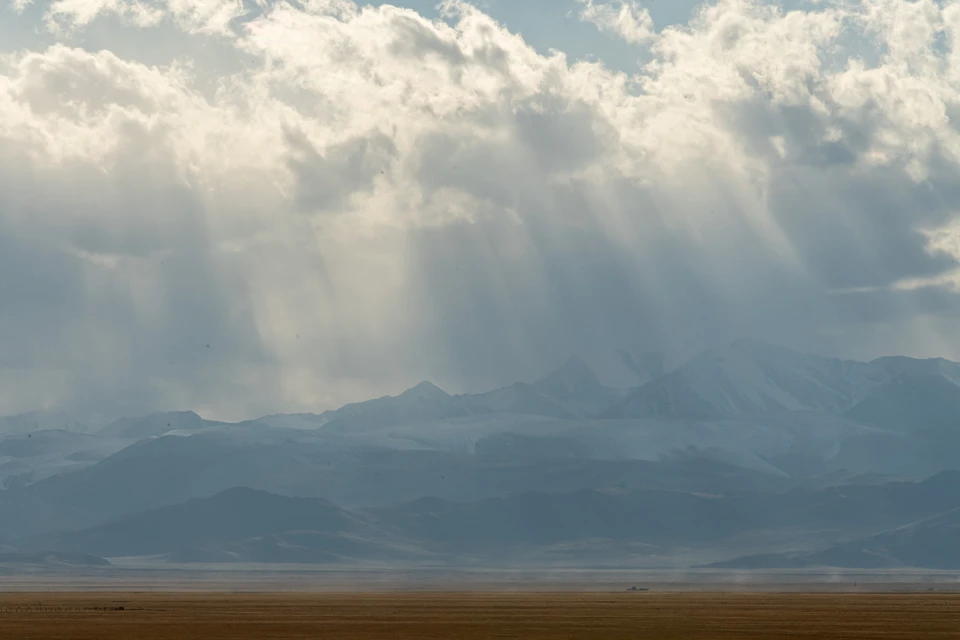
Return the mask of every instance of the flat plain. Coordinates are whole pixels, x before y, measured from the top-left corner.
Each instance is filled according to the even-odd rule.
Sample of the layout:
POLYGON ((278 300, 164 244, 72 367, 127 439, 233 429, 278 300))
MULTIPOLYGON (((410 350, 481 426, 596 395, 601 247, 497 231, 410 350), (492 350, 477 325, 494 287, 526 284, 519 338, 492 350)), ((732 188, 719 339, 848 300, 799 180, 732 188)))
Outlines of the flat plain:
POLYGON ((928 593, 891 594, 807 593, 467 593, 18 593, 0 594, 0 636, 3 640, 172 639, 298 639, 313 638, 353 640, 515 639, 692 640, 776 638, 899 639, 960 638, 960 595, 928 593))

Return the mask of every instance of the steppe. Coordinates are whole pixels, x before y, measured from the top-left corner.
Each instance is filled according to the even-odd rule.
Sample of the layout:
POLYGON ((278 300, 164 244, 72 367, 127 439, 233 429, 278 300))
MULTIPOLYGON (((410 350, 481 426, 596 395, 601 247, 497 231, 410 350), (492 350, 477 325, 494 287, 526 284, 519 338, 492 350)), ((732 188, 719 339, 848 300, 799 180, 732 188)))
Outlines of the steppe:
POLYGON ((914 639, 960 638, 960 594, 931 592, 875 593, 588 592, 407 592, 350 593, 76 592, 25 592, 0 594, 0 638, 7 640, 106 640, 119 639, 180 640, 188 638, 219 639, 317 638, 352 640, 392 639, 425 640, 521 639, 686 640, 800 638, 914 639))

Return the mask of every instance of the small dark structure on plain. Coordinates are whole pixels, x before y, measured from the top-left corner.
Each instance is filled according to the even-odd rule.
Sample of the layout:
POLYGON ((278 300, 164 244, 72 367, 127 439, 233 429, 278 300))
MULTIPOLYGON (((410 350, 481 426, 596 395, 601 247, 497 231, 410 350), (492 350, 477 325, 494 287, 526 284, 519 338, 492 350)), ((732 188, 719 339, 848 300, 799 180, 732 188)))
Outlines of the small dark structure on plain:
POLYGON ((635 586, 633 586, 629 588, 625 591, 632 592, 645 592, 649 591, 649 588, 639 588, 635 586))

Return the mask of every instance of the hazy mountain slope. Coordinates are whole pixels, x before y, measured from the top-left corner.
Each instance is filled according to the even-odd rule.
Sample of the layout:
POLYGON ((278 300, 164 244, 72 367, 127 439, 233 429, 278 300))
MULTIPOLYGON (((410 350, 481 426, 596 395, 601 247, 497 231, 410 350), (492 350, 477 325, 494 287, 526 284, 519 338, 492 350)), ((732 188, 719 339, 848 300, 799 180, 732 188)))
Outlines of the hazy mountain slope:
POLYGON ((621 390, 635 389, 662 375, 664 370, 664 355, 660 353, 648 353, 625 348, 589 351, 580 353, 576 358, 582 361, 590 370, 601 385, 607 388, 621 390))
POLYGON ((65 550, 76 550, 110 556, 167 553, 184 549, 223 548, 231 543, 254 537, 285 531, 354 532, 367 529, 368 525, 352 514, 324 500, 313 498, 291 498, 245 488, 232 488, 206 499, 192 499, 183 503, 124 517, 86 530, 39 537, 30 542, 34 548, 65 550))
POLYGON ((541 416, 553 418, 572 418, 585 413, 576 406, 572 406, 560 398, 550 396, 538 390, 535 386, 523 383, 516 383, 510 386, 484 393, 458 396, 468 414, 476 415, 499 414, 541 416))
POLYGON ((327 422, 327 418, 317 414, 305 413, 307 414, 276 414, 245 421, 237 424, 242 426, 261 425, 282 429, 312 430, 321 428, 327 422))
POLYGON ((666 460, 681 457, 698 457, 714 459, 767 473, 801 476, 818 474, 837 469, 834 459, 842 452, 854 472, 886 471, 891 460, 881 456, 875 460, 858 458, 855 451, 844 448, 870 436, 897 436, 840 417, 827 414, 791 414, 787 413, 740 420, 686 420, 677 418, 643 419, 548 420, 530 416, 475 416, 410 425, 398 425, 364 433, 350 432, 341 435, 354 442, 383 448, 430 449, 470 454, 479 451, 509 453, 502 444, 511 440, 522 443, 528 452, 548 443, 550 450, 588 458, 613 460, 622 459, 666 460))
POLYGON ((252 485, 258 487, 294 482, 309 475, 309 464, 298 459, 295 442, 285 446, 266 446, 234 440, 228 437, 200 434, 188 437, 168 436, 140 441, 88 468, 69 474, 52 477, 28 487, 25 491, 39 500, 70 505, 109 515, 127 513, 183 501, 192 497, 207 496, 234 486, 252 485))
POLYGON ((594 538, 633 540, 660 545, 694 545, 715 542, 742 531, 807 528, 814 531, 832 530, 841 534, 893 526, 960 506, 960 472, 942 474, 924 481, 835 487, 817 491, 796 489, 779 495, 752 493, 708 494, 620 489, 602 489, 560 493, 533 492, 470 503, 453 503, 433 498, 371 510, 384 524, 407 536, 430 540, 457 548, 461 545, 480 547, 521 544, 542 545, 567 540, 594 538))
MULTIPOLYGON (((341 430, 417 424, 438 420, 491 413, 529 414, 558 418, 673 418, 703 420, 738 419, 782 412, 813 412, 841 414, 899 376, 939 375, 960 382, 960 364, 942 360, 918 360, 902 357, 883 358, 867 363, 809 355, 754 340, 738 340, 723 348, 703 353, 671 373, 662 374, 662 356, 636 355, 624 350, 574 357, 543 378, 531 384, 519 383, 484 393, 450 395, 427 381, 401 394, 353 404, 316 416, 300 416, 294 421, 300 427, 328 425, 341 430), (627 393, 625 385, 638 384, 627 393)), ((275 424, 281 417, 273 416, 265 420, 275 424)))
POLYGON ((901 375, 883 386, 848 411, 847 416, 863 423, 895 431, 908 431, 913 433, 946 436, 954 434, 960 435, 960 388, 941 374, 901 375))
POLYGON ((833 567, 855 569, 890 569, 907 567, 940 570, 960 570, 960 507, 884 532, 833 545, 824 550, 813 553, 774 553, 741 557, 711 565, 718 568, 754 568, 833 567))
POLYGON ((855 568, 880 568, 906 566, 933 569, 960 570, 960 509, 953 509, 948 512, 863 539, 839 545, 807 557, 810 564, 855 568))
POLYGON ((909 434, 883 431, 878 430, 861 436, 855 436, 844 441, 830 461, 830 468, 898 476, 921 477, 956 468, 956 457, 947 461, 930 441, 909 434))
MULTIPOLYGON (((624 398, 624 390, 602 385, 597 376, 581 358, 575 356, 543 378, 531 384, 519 382, 483 393, 451 395, 430 382, 423 382, 396 396, 388 396, 348 405, 318 416, 300 416, 296 422, 301 426, 311 422, 329 429, 342 431, 421 423, 474 415, 498 414, 533 415, 557 418, 590 417, 603 411, 624 398)), ((612 376, 621 380, 645 381, 651 377, 649 370, 658 370, 656 362, 646 362, 625 352, 613 356, 622 371, 612 376)), ((271 423, 278 423, 278 415, 264 419, 271 423)))
MULTIPOLYGON (((532 388, 544 395, 561 401, 569 413, 579 416, 594 416, 606 410, 625 398, 625 391, 603 385, 592 369, 579 357, 573 357, 552 373, 532 384, 532 388)), ((639 381, 639 372, 634 372, 635 375, 639 381)))
POLYGON ((834 487, 822 490, 795 489, 775 494, 755 492, 714 493, 632 489, 624 486, 570 491, 535 491, 468 502, 429 498, 350 512, 323 500, 286 497, 249 489, 231 489, 210 497, 125 516, 82 530, 35 536, 15 541, 20 549, 86 552, 106 556, 164 554, 177 561, 351 562, 432 558, 455 564, 482 560, 507 561, 520 565, 556 559, 572 565, 608 564, 620 554, 630 554, 632 563, 656 562, 661 566, 681 566, 689 557, 717 558, 730 550, 749 548, 766 555, 725 562, 729 566, 766 566, 834 562, 864 562, 859 544, 843 542, 869 536, 868 541, 888 556, 904 563, 950 563, 948 552, 939 553, 956 535, 958 517, 928 518, 960 507, 960 472, 950 472, 923 481, 834 487), (783 555, 782 550, 802 546, 820 548, 838 542, 831 555, 783 555), (922 520, 915 527, 896 529, 897 543, 878 533, 922 520), (922 548, 932 549, 929 557, 921 555, 922 548))
POLYGON ((34 432, 41 431, 58 430, 79 433, 87 433, 91 431, 89 426, 64 413, 44 411, 34 411, 0 418, 0 435, 23 435, 34 432))
POLYGON ((602 392, 605 388, 600 383, 593 371, 578 357, 573 357, 568 360, 556 370, 531 385, 540 392, 558 398, 571 398, 583 394, 602 392))
POLYGON ((363 402, 349 404, 334 411, 330 411, 323 414, 329 428, 367 428, 431 420, 466 415, 468 410, 460 399, 447 393, 432 383, 423 382, 397 396, 387 396, 363 402))
MULTIPOLYGON (((871 428, 831 416, 781 416, 760 422, 734 421, 711 423, 669 420, 653 421, 560 421, 500 414, 482 417, 473 416, 417 425, 339 431, 284 429, 254 423, 208 428, 194 435, 145 439, 87 468, 41 481, 23 490, 40 504, 69 505, 107 517, 208 496, 233 486, 244 486, 286 494, 324 497, 344 506, 387 504, 434 494, 454 501, 475 500, 530 491, 570 491, 614 485, 723 491, 757 482, 767 491, 792 484, 786 470, 799 477, 833 470, 832 455, 847 439, 874 432, 871 428), (724 476, 711 476, 710 469, 725 469, 724 476), (783 476, 775 482, 771 474, 783 476)), ((853 468, 853 473, 872 470, 853 468)))
POLYGON ((960 532, 960 473, 951 470, 919 482, 895 482, 878 485, 850 485, 828 488, 808 495, 795 491, 778 497, 771 511, 773 516, 768 523, 772 541, 783 538, 790 551, 745 555, 713 564, 719 568, 785 568, 824 565, 855 568, 879 568, 901 566, 936 568, 960 568, 960 555, 957 551, 960 532), (813 535, 790 539, 788 534, 799 526, 807 529, 813 535))
POLYGON ((520 545, 534 547, 565 541, 597 538, 617 540, 634 540, 657 544, 704 543, 716 540, 756 525, 763 511, 752 512, 739 503, 735 509, 727 500, 686 493, 619 490, 588 490, 570 493, 527 493, 469 504, 451 503, 435 499, 423 499, 410 504, 372 510, 383 525, 403 536, 429 541, 448 552, 481 551, 494 553, 520 545))
POLYGON ((32 568, 59 569, 100 566, 107 566, 111 565, 106 559, 92 554, 63 552, 28 552, 9 551, 0 553, 0 568, 5 566, 12 567, 19 567, 28 566, 32 568))
POLYGON ((350 513, 324 501, 280 496, 246 489, 231 489, 215 496, 135 514, 80 531, 67 531, 17 541, 22 550, 83 552, 111 557, 131 555, 167 555, 174 561, 204 562, 219 561, 323 562, 436 557, 457 563, 472 558, 520 557, 566 541, 608 540, 615 544, 660 545, 665 548, 716 541, 757 524, 764 518, 764 503, 737 500, 733 509, 727 500, 684 493, 652 491, 594 490, 565 493, 531 493, 468 504, 423 499, 414 503, 366 511, 361 514, 350 513))
POLYGON ((186 548, 164 554, 165 560, 178 563, 222 563, 231 562, 254 563, 317 564, 348 563, 352 565, 373 561, 378 563, 415 562, 432 559, 432 555, 402 541, 385 540, 377 536, 370 538, 349 533, 313 531, 293 531, 259 536, 230 542, 220 547, 186 548))
MULTIPOLYGON (((265 427, 241 439, 246 427, 221 431, 210 430, 189 437, 169 436, 141 441, 94 465, 73 473, 52 477, 14 493, 28 503, 68 507, 98 514, 103 518, 181 502, 194 497, 205 497, 235 486, 246 486, 285 494, 323 497, 344 506, 390 504, 435 494, 454 501, 475 500, 533 490, 566 491, 623 484, 630 486, 698 491, 744 490, 754 486, 770 492, 790 485, 790 481, 705 458, 686 457, 657 461, 585 459, 536 450, 536 446, 528 443, 526 452, 512 451, 493 440, 481 455, 431 450, 392 450, 381 447, 356 446, 325 438, 320 432, 284 431, 265 427)), ((545 445, 549 450, 568 444, 548 440, 545 445)))
POLYGON ((151 437, 155 437, 176 431, 190 433, 197 432, 212 427, 225 425, 225 423, 204 419, 192 411, 157 413, 148 416, 131 418, 123 418, 116 420, 99 431, 100 435, 136 440, 151 437))
MULTIPOLYGON (((68 455, 72 452, 95 448, 109 440, 92 435, 59 430, 37 431, 27 434, 0 436, 0 458, 26 459, 41 458, 52 455, 59 456, 68 455)), ((125 446, 116 441, 110 440, 111 444, 118 446, 125 446)))
MULTIPOLYGON (((780 509, 783 514, 782 524, 823 524, 839 528, 863 526, 887 526, 906 523, 960 506, 960 471, 948 471, 918 482, 893 482, 876 485, 844 485, 822 489, 814 494, 812 499, 795 503, 785 499, 785 506, 780 509)), ((799 491, 784 496, 799 495, 799 491)))
POLYGON ((122 449, 127 443, 120 439, 66 431, 39 431, 27 434, 0 436, 0 487, 12 488, 25 486, 50 476, 89 466, 122 449))
POLYGON ((889 356, 873 360, 869 364, 873 369, 881 371, 891 380, 901 377, 907 378, 917 376, 941 376, 955 384, 960 385, 960 363, 951 361, 941 358, 919 359, 902 356, 889 356))
POLYGON ((780 411, 819 411, 838 413, 847 409, 892 377, 884 367, 863 363, 802 354, 788 349, 756 341, 739 340, 725 348, 704 353, 676 370, 650 382, 608 413, 608 417, 678 417, 699 418, 740 417, 780 411))
POLYGON ((625 350, 592 353, 573 357, 543 378, 531 384, 518 383, 484 393, 452 395, 425 381, 401 394, 347 405, 320 415, 270 416, 262 419, 265 424, 291 425, 300 429, 327 426, 338 431, 412 425, 473 415, 498 414, 525 414, 565 419, 595 417, 619 419, 642 418, 674 418, 696 420, 740 419, 786 412, 816 412, 840 415, 899 376, 939 375, 960 382, 960 364, 941 359, 919 360, 902 357, 883 358, 867 363, 810 355, 754 340, 738 340, 723 348, 704 353, 672 372, 663 374, 663 357, 656 354, 638 355, 625 350))
POLYGON ((574 365, 566 365, 546 378, 533 384, 520 383, 478 394, 451 395, 425 381, 397 396, 390 396, 348 405, 336 410, 324 413, 318 423, 328 430, 342 432, 402 425, 412 425, 468 416, 496 414, 529 415, 557 418, 568 418, 593 415, 605 409, 622 397, 622 393, 599 385, 588 370, 581 367, 574 372, 574 365))
POLYGON ((103 521, 102 514, 71 504, 45 499, 25 490, 0 490, 0 536, 9 540, 63 529, 88 527, 103 521))
POLYGON ((847 416, 862 423, 883 428, 892 434, 898 434, 899 438, 872 439, 864 443, 857 455, 860 464, 871 463, 879 467, 878 462, 883 459, 899 463, 899 467, 888 465, 887 470, 903 473, 932 472, 937 470, 957 468, 960 457, 960 388, 940 374, 900 375, 847 412, 847 416))

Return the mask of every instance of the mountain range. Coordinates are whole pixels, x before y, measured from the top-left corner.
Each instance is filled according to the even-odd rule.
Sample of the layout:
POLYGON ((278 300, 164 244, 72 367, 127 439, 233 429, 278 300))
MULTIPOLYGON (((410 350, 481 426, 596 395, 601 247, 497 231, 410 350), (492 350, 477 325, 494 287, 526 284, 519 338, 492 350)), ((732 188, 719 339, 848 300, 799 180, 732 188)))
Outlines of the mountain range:
POLYGON ((663 356, 623 350, 574 356, 541 379, 474 394, 450 394, 428 381, 400 393, 315 414, 273 415, 237 423, 210 421, 191 411, 160 413, 91 426, 63 414, 39 412, 0 419, 0 534, 10 566, 20 559, 82 558, 149 557, 167 562, 229 562, 453 564, 499 561, 516 565, 777 567, 816 566, 956 568, 955 532, 959 531, 960 459, 960 363, 889 356, 865 363, 805 354, 754 340, 739 340, 665 371, 663 356))
MULTIPOLYGON (((376 508, 346 510, 322 499, 289 497, 247 488, 230 488, 207 498, 192 498, 182 503, 121 516, 85 529, 44 534, 15 541, 25 553, 85 554, 89 556, 160 556, 176 562, 233 561, 322 563, 383 561, 447 563, 510 562, 618 565, 626 560, 662 563, 669 559, 703 556, 705 547, 716 553, 734 553, 741 547, 776 549, 784 537, 771 532, 789 531, 788 544, 807 539, 822 545, 833 539, 849 540, 803 557, 782 553, 781 566, 814 565, 865 567, 914 566, 955 568, 960 560, 954 540, 960 521, 960 472, 947 472, 920 482, 895 481, 873 485, 844 485, 826 488, 798 487, 783 493, 736 492, 711 494, 618 487, 560 492, 529 492, 465 503, 428 498, 376 508)), ((758 555, 724 563, 729 567, 757 562, 758 555)), ((763 556, 768 566, 776 566, 777 553, 763 556)))

